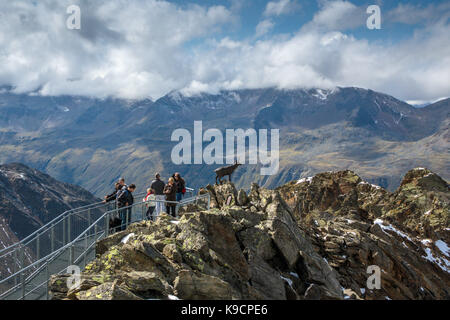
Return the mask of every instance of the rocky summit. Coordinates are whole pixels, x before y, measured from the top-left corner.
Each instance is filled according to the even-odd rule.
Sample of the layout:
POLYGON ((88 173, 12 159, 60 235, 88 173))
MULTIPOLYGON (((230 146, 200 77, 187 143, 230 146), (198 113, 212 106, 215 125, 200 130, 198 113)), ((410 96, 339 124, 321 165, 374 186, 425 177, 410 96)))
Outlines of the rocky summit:
POLYGON ((79 287, 67 290, 68 275, 53 275, 50 282, 50 294, 53 299, 87 300, 94 299, 282 299, 360 299, 375 300, 398 299, 450 299, 449 224, 449 184, 428 169, 418 168, 408 172, 397 190, 392 193, 364 181, 352 171, 328 172, 289 183, 274 190, 265 189, 253 184, 248 192, 236 189, 232 183, 209 186, 199 192, 211 194, 211 210, 203 210, 192 208, 177 219, 162 214, 156 222, 146 221, 133 224, 126 230, 99 241, 96 246, 97 257, 84 268, 79 287), (371 274, 369 266, 381 269, 379 288, 367 285, 371 274))

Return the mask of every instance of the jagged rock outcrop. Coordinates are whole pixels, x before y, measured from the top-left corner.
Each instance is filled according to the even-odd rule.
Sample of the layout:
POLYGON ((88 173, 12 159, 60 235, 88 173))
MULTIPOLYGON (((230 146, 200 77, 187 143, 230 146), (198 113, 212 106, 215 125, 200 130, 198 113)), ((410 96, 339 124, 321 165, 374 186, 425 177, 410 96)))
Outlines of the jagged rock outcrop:
POLYGON ((430 238, 435 241, 441 239, 450 244, 450 234, 449 230, 450 216, 450 185, 436 174, 425 168, 417 168, 408 172, 402 181, 400 186, 397 191, 393 193, 388 204, 385 208, 383 216, 392 219, 402 225, 409 230, 415 235, 419 235, 423 238, 430 238))
POLYGON ((436 210, 441 209, 439 223, 430 224, 434 238, 448 231, 448 191, 437 177, 430 186, 422 180, 426 174, 408 173, 398 191, 391 193, 363 181, 351 171, 324 173, 286 185, 276 190, 269 190, 253 184, 248 194, 243 190, 237 191, 232 183, 205 187, 201 192, 211 194, 211 210, 185 211, 179 220, 162 214, 156 222, 140 222, 97 243, 97 258, 85 267, 82 277, 82 286, 70 291, 61 286, 68 275, 54 276, 50 284, 53 299, 166 299, 176 297, 185 299, 449 299, 448 253, 443 247, 446 237, 428 239, 420 238, 425 234, 408 227, 409 222, 419 218, 415 208, 422 210, 432 206, 436 210), (367 267, 376 264, 381 270, 381 289, 366 289, 368 276, 367 267), (422 206, 413 205, 415 199, 420 199, 424 191, 433 193, 434 198, 422 206), (411 211, 406 219, 393 214, 403 206, 411 211), (399 201, 407 196, 409 204, 399 201))
POLYGON ((386 297, 393 299, 449 299, 450 271, 449 253, 447 244, 449 239, 449 199, 450 195, 448 184, 438 176, 426 169, 419 168, 410 171, 406 174, 400 187, 393 193, 363 181, 355 173, 348 171, 322 173, 310 178, 294 181, 277 189, 293 209, 298 224, 306 230, 316 249, 339 274, 339 281, 349 295, 355 298, 376 299, 386 297), (366 285, 367 276, 366 271, 368 265, 378 265, 382 271, 382 284, 380 290, 367 290, 366 285))
POLYGON ((255 184, 248 196, 235 189, 233 184, 226 183, 219 186, 208 186, 212 196, 211 203, 215 208, 210 210, 184 214, 180 221, 163 214, 156 222, 145 221, 131 225, 128 229, 100 241, 97 245, 98 257, 87 266, 83 273, 83 286, 75 292, 65 291, 57 284, 66 281, 67 275, 53 277, 50 285, 52 296, 56 299, 109 299, 116 296, 122 297, 131 294, 143 299, 166 298, 170 295, 183 299, 342 299, 343 295, 336 273, 315 250, 304 232, 296 224, 291 211, 277 191, 258 188, 255 184), (127 235, 131 235, 126 243, 121 242, 127 235))

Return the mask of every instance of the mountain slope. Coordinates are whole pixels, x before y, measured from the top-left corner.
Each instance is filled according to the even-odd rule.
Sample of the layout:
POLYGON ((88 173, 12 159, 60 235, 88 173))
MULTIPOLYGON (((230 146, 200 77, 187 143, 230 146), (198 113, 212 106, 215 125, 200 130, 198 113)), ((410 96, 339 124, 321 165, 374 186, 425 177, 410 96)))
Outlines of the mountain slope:
POLYGON ((0 230, 1 248, 7 247, 16 241, 25 237, 60 214, 69 209, 79 207, 101 201, 80 187, 60 182, 45 174, 21 164, 14 163, 0 166, 0 222, 1 226, 0 230))
POLYGON ((417 109, 388 95, 358 88, 337 88, 333 90, 281 90, 270 88, 266 89, 223 91, 217 94, 201 94, 189 97, 175 91, 155 101, 129 101, 109 99, 104 100, 73 97, 48 97, 18 96, 8 93, 0 94, 0 123, 0 163, 19 161, 33 166, 61 180, 80 185, 100 196, 109 191, 114 181, 124 175, 128 181, 136 183, 141 190, 147 187, 155 172, 162 172, 164 179, 177 170, 187 178, 188 185, 197 188, 214 180, 214 169, 221 165, 174 165, 171 160, 171 150, 177 143, 171 141, 171 134, 175 128, 186 128, 192 132, 194 120, 202 120, 204 129, 217 128, 223 132, 228 128, 280 128, 280 170, 275 176, 260 176, 258 165, 244 165, 232 176, 237 185, 247 187, 254 181, 271 188, 300 177, 307 177, 322 171, 348 169, 359 172, 364 179, 392 190, 399 186, 402 177, 410 167, 428 167, 445 178, 450 178, 449 157, 449 121, 450 98, 423 108, 417 109))

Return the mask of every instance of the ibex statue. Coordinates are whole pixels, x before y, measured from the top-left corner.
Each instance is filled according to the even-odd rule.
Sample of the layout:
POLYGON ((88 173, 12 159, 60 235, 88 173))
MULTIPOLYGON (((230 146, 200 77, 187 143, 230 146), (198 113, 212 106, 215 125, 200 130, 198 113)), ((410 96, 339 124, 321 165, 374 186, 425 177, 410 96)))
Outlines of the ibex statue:
POLYGON ((228 175, 230 183, 231 181, 231 174, 235 171, 237 167, 241 165, 236 161, 235 160, 235 164, 230 166, 222 167, 215 169, 216 177, 216 184, 218 184, 217 181, 217 179, 219 179, 219 183, 222 184, 222 182, 221 178, 228 175))

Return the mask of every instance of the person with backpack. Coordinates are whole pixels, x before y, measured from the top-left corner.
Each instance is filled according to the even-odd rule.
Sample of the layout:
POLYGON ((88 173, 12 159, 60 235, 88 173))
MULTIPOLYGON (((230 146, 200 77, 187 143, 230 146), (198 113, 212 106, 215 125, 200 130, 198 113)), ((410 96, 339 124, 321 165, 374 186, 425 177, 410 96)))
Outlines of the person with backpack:
POLYGON ((164 190, 165 184, 160 178, 160 174, 156 172, 155 178, 152 182, 150 187, 153 191, 154 189, 155 199, 157 200, 161 200, 156 202, 155 210, 154 211, 155 217, 159 215, 160 213, 165 211, 165 206, 163 201, 165 200, 164 190))
POLYGON ((125 182, 125 179, 124 178, 120 178, 118 181, 118 182, 120 186, 121 187, 119 189, 123 190, 128 188, 128 187, 125 182))
POLYGON ((177 188, 176 195, 176 201, 181 201, 186 191, 185 185, 185 181, 178 172, 173 175, 177 188))
MULTIPOLYGON (((113 193, 109 194, 104 197, 103 203, 108 203, 114 201, 114 204, 117 205, 117 202, 116 202, 118 194, 122 191, 123 188, 126 188, 125 180, 124 178, 120 178, 118 182, 115 183, 115 187, 113 193)), ((110 217, 109 224, 109 228, 111 232, 116 232, 120 231, 121 222, 120 218, 116 215, 117 216, 110 217)))
POLYGON ((110 194, 106 195, 104 198, 103 203, 105 203, 113 201, 117 199, 117 195, 119 191, 127 188, 127 185, 125 184, 125 180, 124 178, 120 178, 115 184, 115 186, 114 191, 110 194))
POLYGON ((131 221, 131 218, 132 208, 128 208, 128 207, 133 205, 134 201, 134 198, 132 194, 136 189, 136 185, 132 184, 126 189, 121 191, 117 198, 117 204, 118 208, 125 208, 121 210, 119 210, 119 214, 121 221, 121 230, 125 230, 127 226, 131 221))
MULTIPOLYGON (((165 200, 167 201, 171 201, 175 202, 176 200, 177 185, 176 185, 174 177, 170 177, 168 181, 168 184, 165 186, 163 191, 165 195, 165 200)), ((166 203, 166 210, 167 214, 171 215, 176 218, 176 203, 166 203)))
MULTIPOLYGON (((109 228, 111 233, 118 232, 120 231, 121 227, 121 221, 118 215, 114 214, 113 216, 110 216, 109 221, 109 228)), ((121 186, 118 181, 115 185, 115 190, 110 194, 106 196, 105 195, 105 200, 102 202, 104 203, 115 201, 117 197, 117 193, 118 193, 121 187, 121 186)), ((116 201, 113 205, 117 205, 116 201)))
POLYGON ((156 203, 153 201, 151 201, 156 199, 153 189, 149 188, 147 190, 147 194, 142 201, 146 203, 147 210, 146 215, 149 220, 155 221, 155 218, 153 217, 153 213, 155 209, 156 203))

